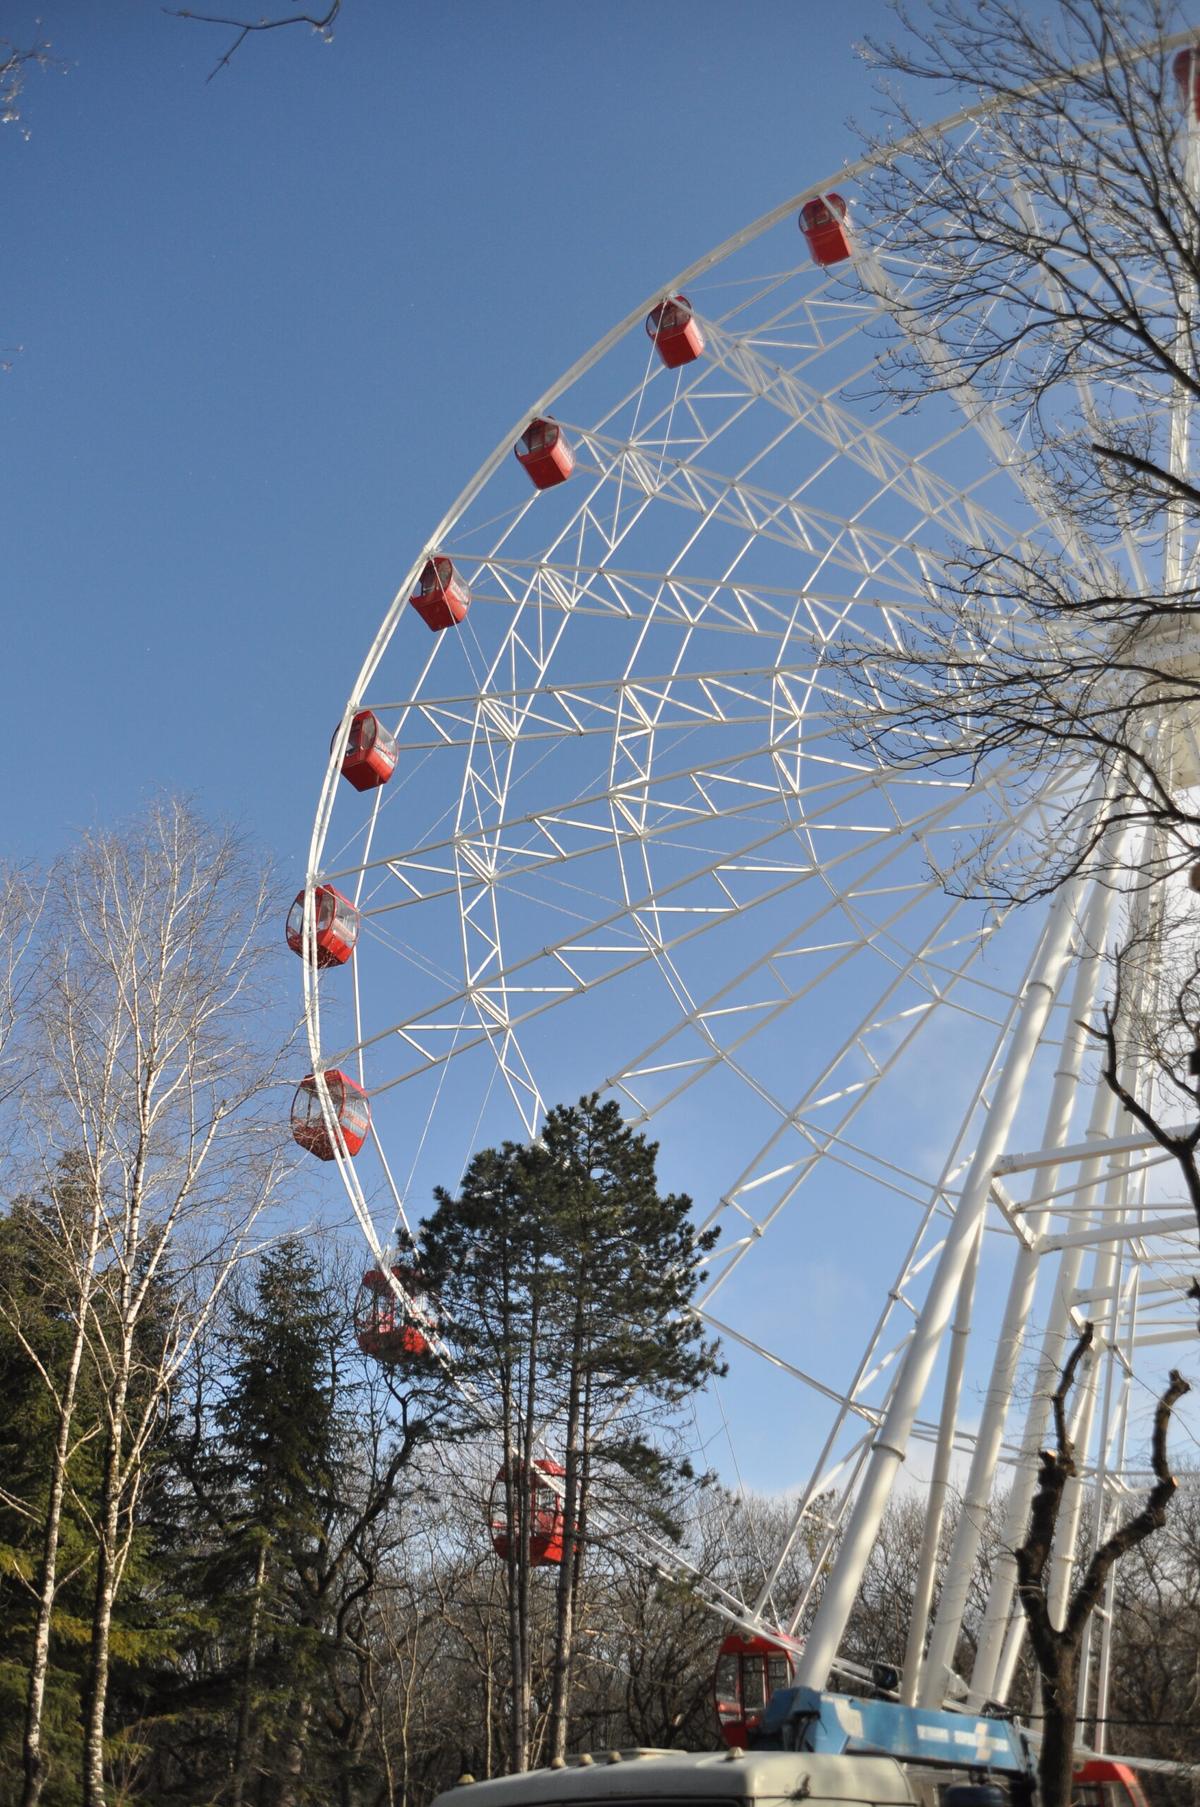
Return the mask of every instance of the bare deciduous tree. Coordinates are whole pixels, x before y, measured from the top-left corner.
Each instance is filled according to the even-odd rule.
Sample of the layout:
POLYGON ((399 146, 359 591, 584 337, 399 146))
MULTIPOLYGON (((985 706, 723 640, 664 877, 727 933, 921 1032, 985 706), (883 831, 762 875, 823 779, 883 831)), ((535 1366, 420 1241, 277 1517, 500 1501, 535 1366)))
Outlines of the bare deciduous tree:
POLYGON ((1165 904, 1156 914, 1157 934, 1132 937, 1115 953, 1113 999, 1103 1007, 1101 1025, 1087 1027, 1100 1049, 1102 1078, 1132 1119, 1176 1161, 1200 1229, 1200 1120, 1195 1117, 1197 1080, 1188 1069, 1200 1042, 1200 951, 1196 945, 1194 920, 1182 920, 1165 904), (1138 1089, 1129 1080, 1131 1056, 1144 1077, 1138 1089))
POLYGON ((1056 1447, 1041 1451, 1039 1476, 1025 1540, 1015 1552, 1018 1596, 1028 1621, 1031 1643, 1042 1683, 1043 1723, 1039 1762, 1040 1807, 1069 1807, 1073 1775, 1079 1654, 1088 1620, 1100 1601, 1110 1572, 1123 1556, 1163 1528, 1177 1484, 1167 1462, 1167 1433, 1173 1407, 1190 1389, 1189 1383, 1174 1369, 1155 1410, 1151 1452, 1155 1484, 1143 1506, 1100 1543, 1066 1606, 1062 1627, 1053 1625, 1046 1577, 1066 1482, 1077 1474, 1074 1445, 1067 1426, 1066 1403, 1079 1366, 1093 1342, 1093 1325, 1086 1323, 1062 1371, 1052 1399, 1056 1447))
POLYGON ((1049 20, 1015 0, 935 0, 897 44, 869 46, 879 67, 910 89, 972 90, 988 104, 960 130, 929 131, 906 102, 895 101, 884 153, 867 181, 870 241, 886 253, 860 260, 899 329, 883 358, 880 382, 905 405, 939 390, 991 433, 993 449, 1032 505, 1025 528, 957 543, 930 581, 935 608, 914 612, 898 644, 848 653, 867 712, 853 723, 859 737, 896 763, 958 763, 975 770, 1010 760, 1017 784, 1048 800, 1053 825, 1037 848, 1037 869, 993 871, 985 843, 967 885, 994 896, 1051 890, 1100 844, 1110 823, 1136 819, 1164 825, 1155 873, 1188 862, 1200 838, 1193 782, 1200 687, 1200 644, 1194 644, 1194 522, 1200 489, 1190 476, 1180 418, 1200 397, 1196 301, 1200 262, 1197 148, 1186 130, 1200 57, 1185 49, 1181 94, 1172 65, 1177 49, 1154 44, 1187 23, 1168 0, 1062 0, 1049 20), (1083 767, 1101 771, 1105 800, 1098 810, 1072 775, 1083 767), (916 272, 902 287, 884 274, 887 267, 916 272))
POLYGON ((41 1191, 60 1207, 60 1247, 75 1335, 65 1381, 45 1378, 55 1390, 58 1436, 41 1568, 24 1746, 26 1807, 36 1802, 45 1778, 41 1720, 55 1596, 58 1517, 68 1468, 78 1376, 85 1359, 94 1372, 103 1410, 103 1474, 95 1514, 95 1584, 85 1708, 83 1801, 101 1807, 105 1797, 104 1736, 113 1607, 133 1538, 146 1461, 175 1376, 286 1169, 277 1086, 282 1052, 273 1038, 264 979, 268 885, 232 832, 206 826, 186 805, 166 800, 124 833, 87 836, 52 877, 43 924, 43 977, 25 1046, 33 1077, 26 1089, 27 1132, 47 1176, 41 1191))

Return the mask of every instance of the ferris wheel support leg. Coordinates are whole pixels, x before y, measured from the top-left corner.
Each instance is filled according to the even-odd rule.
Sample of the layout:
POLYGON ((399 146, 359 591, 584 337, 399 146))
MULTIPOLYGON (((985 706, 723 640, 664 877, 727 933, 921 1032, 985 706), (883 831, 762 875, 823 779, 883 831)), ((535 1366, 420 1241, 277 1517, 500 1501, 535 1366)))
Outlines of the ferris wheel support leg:
MULTIPOLYGON (((1026 1528, 1055 1377, 1060 1369, 1069 1327, 1071 1309, 1085 1250, 1077 1245, 1063 1251, 1042 1342, 1018 1458, 998 1542, 994 1570, 967 1702, 976 1710, 990 1699, 1003 1699, 1008 1687, 998 1678, 1011 1676, 1024 1633, 1024 1617, 1011 1621, 1016 1574, 1013 1553, 1026 1528)), ((1088 1140, 1101 1140, 1110 1133, 1114 1112, 1112 1096, 1098 1085, 1086 1133, 1088 1140)), ((1088 1200, 1103 1171, 1102 1159, 1092 1159, 1081 1167, 1076 1197, 1088 1200)))
MULTIPOLYGON (((995 1357, 927 1655, 917 1696, 921 1705, 940 1706, 954 1659, 995 1476, 1017 1367, 1035 1294, 1043 1235, 1018 1250, 995 1357)), ((1087 1035, 1083 1025, 1091 1016, 1100 974, 1100 950, 1105 943, 1114 894, 1111 887, 1097 883, 1092 888, 1083 931, 1084 955, 1078 961, 1070 1001, 1068 1026, 1046 1116, 1042 1146, 1047 1149, 1061 1148, 1068 1139, 1087 1035)), ((1045 1169, 1035 1182, 1039 1190, 1052 1194, 1058 1184, 1058 1167, 1045 1169)))
POLYGON ((961 1391, 962 1379, 969 1339, 982 1236, 982 1219, 958 1296, 952 1327, 934 1463, 931 1474, 925 1524, 906 1644, 900 1699, 904 1705, 915 1705, 921 1674, 924 1644, 935 1581, 961 1391))
MULTIPOLYGON (((1009 1553, 1024 1533, 1036 1474, 1037 1454, 1044 1434, 1051 1390, 1063 1357, 1070 1328, 1072 1295, 1077 1284, 1080 1262, 1064 1262, 1051 1321, 1047 1328, 1017 1474, 1010 1495, 1001 1542, 1002 1555, 997 1564, 969 1701, 975 1705, 988 1698, 1006 1700, 1027 1629, 1023 1615, 1015 1615, 1004 1636, 1015 1584, 1015 1565, 1009 1553), (1003 1637, 1003 1652, 991 1671, 982 1665, 1003 1637)), ((1081 1482, 1069 1482, 1060 1511, 1060 1530, 1053 1555, 1049 1595, 1050 1612, 1060 1617, 1071 1575, 1071 1558, 1082 1499, 1081 1482)), ((1094 1369, 1079 1404, 1071 1436, 1085 1458, 1096 1394, 1094 1369)), ((1116 1284, 1119 1258, 1105 1253, 1095 1262, 1090 1292, 1116 1284)), ((1104 1193, 1108 1216, 1122 1197, 1127 1180, 1124 1166, 1115 1164, 1104 1193)))
MULTIPOLYGON (((1012 1552, 1025 1532, 1038 1466, 1038 1455, 1045 1433, 1051 1392, 1064 1358, 1083 1253, 1083 1247, 1064 1250, 1049 1320, 1045 1331, 1017 1467, 1010 1493, 968 1702, 977 1707, 989 1699, 1006 1700, 1025 1634, 1024 1614, 1011 1615, 1016 1575, 1012 1552)), ((1127 1120, 1103 1080, 1097 1080, 1088 1138, 1102 1138, 1127 1120)), ((1128 1183, 1128 1162, 1118 1158, 1107 1163, 1109 1171, 1104 1191, 1104 1221, 1124 1201, 1128 1183)), ((1111 1243, 1095 1258, 1093 1286, 1115 1286, 1121 1266, 1111 1243)), ((1075 1200, 1082 1206, 1094 1196, 1094 1187, 1103 1170, 1104 1162, 1088 1162, 1081 1172, 1075 1200)), ((1130 932, 1135 939, 1146 929, 1149 902, 1144 891, 1136 897, 1130 932)), ((1120 1078, 1129 1090, 1138 1086, 1136 1058, 1126 1058, 1120 1078)), ((1142 850, 1142 870, 1151 866, 1154 846, 1153 831, 1147 831, 1142 850)))
POLYGON ((980 1223, 986 1213, 994 1169, 1005 1144, 1034 1055, 1062 978, 1084 877, 1079 874, 1056 894, 1019 1012, 1007 1058, 968 1171, 956 1213, 906 1355, 887 1414, 874 1441, 867 1472, 798 1669, 798 1684, 822 1688, 836 1657, 900 1464, 904 1461, 915 1415, 930 1377, 980 1223))
MULTIPOLYGON (((1059 1518, 1051 1559, 1048 1604, 1054 1622, 1062 1623, 1068 1599, 1084 1493, 1083 1476, 1099 1390, 1099 1356, 1094 1357, 1078 1410, 1079 1427, 1074 1436, 1077 1454, 1077 1473, 1068 1479, 1060 1507, 1059 1518)), ((1104 1353, 1110 1369, 1116 1346, 1116 1321, 1120 1310, 1122 1245, 1113 1241, 1102 1245, 1095 1255, 1089 1291, 1096 1297, 1111 1296, 1110 1317, 1104 1353)), ((1118 1167, 1106 1186, 1106 1203, 1118 1209, 1125 1203, 1125 1220, 1135 1215, 1129 1208, 1129 1177, 1127 1171, 1118 1167)), ((1097 1462, 1097 1483, 1103 1479, 1103 1451, 1097 1462)), ((1126 1084, 1135 1076, 1127 1071, 1123 1076, 1126 1084)))

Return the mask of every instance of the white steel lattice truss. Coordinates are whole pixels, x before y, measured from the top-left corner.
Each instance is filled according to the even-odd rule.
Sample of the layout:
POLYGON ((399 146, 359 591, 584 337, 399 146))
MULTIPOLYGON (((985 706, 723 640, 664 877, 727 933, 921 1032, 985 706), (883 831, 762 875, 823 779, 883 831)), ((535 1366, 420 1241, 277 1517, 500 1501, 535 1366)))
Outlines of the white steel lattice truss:
MULTIPOLYGON (((348 1068, 372 1094, 372 1145, 340 1171, 378 1259, 380 1222, 454 1177, 475 1145, 535 1130, 545 1104, 607 1089, 662 1139, 664 1165, 722 1232, 700 1307, 729 1350, 759 1362, 798 1460, 811 1462, 788 1537, 752 1602, 701 1581, 727 1618, 788 1637, 809 1630, 800 1678, 824 1683, 889 1492, 913 1441, 931 1452, 930 1507, 905 1694, 941 1700, 987 1505, 1004 1462, 1011 1546, 1027 1508, 1049 1376, 1082 1315, 1097 1317, 1098 1350, 1077 1420, 1088 1489, 1111 1512, 1129 1492, 1143 1406, 1196 1320, 1182 1298, 1197 1262, 1193 1222, 1161 1161, 1112 1113, 1077 1026, 1097 999, 1100 948, 1127 905, 1083 876, 1048 909, 985 911, 954 896, 952 880, 986 832, 1001 859, 1031 860, 1052 799, 1006 767, 967 778, 950 766, 882 767, 848 744, 845 653, 888 647, 904 626, 937 616, 937 580, 954 540, 1020 550, 1052 545, 1092 572, 1122 559, 1135 584, 1185 552, 1132 535, 1110 553, 1059 521, 1013 450, 1012 426, 967 390, 904 413, 872 392, 872 370, 921 278, 859 224, 855 259, 827 273, 812 267, 794 221, 805 194, 856 190, 865 162, 785 203, 666 286, 689 295, 704 329, 705 355, 678 372, 659 365, 636 310, 528 411, 560 420, 578 460, 568 485, 534 493, 504 440, 413 562, 348 698, 317 811, 308 876, 346 890, 365 917, 353 969, 305 981, 314 1070, 348 1068), (399 738, 400 765, 388 786, 361 797, 337 781, 350 715, 369 705, 399 738), (449 554, 473 593, 463 628, 430 636, 406 602, 431 551, 449 554), (850 1371, 832 1360, 820 1293, 839 1266, 855 1276, 848 1305, 871 1331, 850 1371), (970 1465, 953 1554, 922 1669, 940 1510, 956 1453, 970 1465), (809 1584, 782 1617, 773 1604, 786 1559, 809 1551, 809 1584), (814 1626, 809 1592, 839 1546, 814 1626)), ((1020 1648, 1009 1567, 995 1574, 970 1699, 1003 1698, 1020 1648)), ((639 1543, 668 1571, 687 1566, 639 1530, 639 1543)), ((948 122, 947 134, 972 132, 982 109, 948 122)))

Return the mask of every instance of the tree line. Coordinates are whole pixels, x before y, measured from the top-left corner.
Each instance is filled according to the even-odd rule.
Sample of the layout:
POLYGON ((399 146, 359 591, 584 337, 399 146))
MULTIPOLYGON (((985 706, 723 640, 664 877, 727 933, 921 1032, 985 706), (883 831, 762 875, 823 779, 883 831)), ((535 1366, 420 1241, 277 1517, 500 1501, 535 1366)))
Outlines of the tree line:
MULTIPOLYGON (((480 1777, 552 1756, 559 1712, 561 1568, 530 1568, 523 1600, 524 1671, 513 1688, 510 1570, 492 1546, 497 1445, 450 1429, 458 1408, 430 1374, 391 1370, 358 1350, 352 1314, 361 1261, 333 1238, 291 1235, 260 1251, 222 1294, 149 1443, 110 1624, 104 1775, 110 1799, 186 1807, 213 1802, 421 1807, 465 1772, 480 1777), (526 1701, 525 1753, 513 1749, 515 1691, 526 1701)), ((691 1590, 655 1575, 635 1537, 591 1527, 575 1583, 567 1749, 716 1747, 711 1687, 720 1628, 691 1590)), ((57 1223, 37 1201, 21 1200, 0 1221, 6 1307, 0 1339, 0 1444, 6 1477, 0 1511, 0 1803, 18 1803, 36 1571, 54 1462, 48 1396, 12 1326, 13 1297, 23 1300, 25 1336, 61 1374, 71 1346, 55 1258, 57 1223)), ((1195 1653, 1200 1636, 1200 1484, 1185 1476, 1167 1534, 1140 1547, 1118 1573, 1118 1615, 1108 1745, 1200 1760, 1195 1653)), ((105 1428, 104 1372, 87 1356, 81 1366, 45 1692, 42 1800, 51 1807, 78 1801, 86 1736, 105 1428)), ((738 1497, 678 1473, 656 1501, 659 1514, 674 1512, 683 1549, 699 1571, 750 1597, 761 1579, 761 1552, 781 1547, 791 1503, 738 1497)), ((891 1506, 848 1630, 844 1656, 862 1665, 897 1661, 904 1648, 922 1538, 923 1501, 909 1496, 891 1506)), ((965 1671, 981 1623, 1003 1501, 988 1524, 957 1666, 965 1671)), ((780 1604, 799 1593, 813 1550, 796 1548, 778 1582, 780 1604)), ((152 1374, 169 1312, 164 1302, 145 1328, 146 1374, 152 1374)), ((1191 1807, 1191 1783, 1167 1778, 1151 1791, 1173 1807, 1191 1807)), ((1032 1708, 1031 1672, 1024 1670, 1016 1701, 1032 1708)))
MULTIPOLYGON (((484 1732, 462 1731, 477 1766, 520 1768, 573 1736, 593 1565, 679 1537, 679 1504, 695 1481, 672 1439, 678 1411, 718 1364, 688 1307, 708 1242, 692 1230, 690 1199, 658 1191, 654 1146, 594 1096, 550 1111, 536 1142, 479 1151, 456 1189, 439 1191, 411 1257, 438 1307, 406 1352, 356 1341, 353 1299, 361 1277, 345 1253, 288 1233, 302 1198, 286 1108, 299 1057, 290 1037, 271 1039, 276 931, 268 881, 236 837, 165 801, 122 832, 87 836, 40 885, 10 875, 2 893, 7 958, 1 1003, 8 1206, 0 1224, 0 1747, 6 1759, 0 1801, 106 1803, 147 1787, 156 1800, 298 1803, 322 1782, 347 1800, 395 1798, 394 1737, 377 1726, 409 1633, 380 1604, 416 1582, 396 1553, 420 1550, 437 1582, 448 1504, 470 1514, 476 1642, 488 1676, 484 1732), (538 1512, 550 1511, 557 1555, 539 1546, 538 1512)), ((391 1312, 418 1310, 398 1291, 391 1312)), ((404 1685, 423 1694, 420 1664, 404 1685)))

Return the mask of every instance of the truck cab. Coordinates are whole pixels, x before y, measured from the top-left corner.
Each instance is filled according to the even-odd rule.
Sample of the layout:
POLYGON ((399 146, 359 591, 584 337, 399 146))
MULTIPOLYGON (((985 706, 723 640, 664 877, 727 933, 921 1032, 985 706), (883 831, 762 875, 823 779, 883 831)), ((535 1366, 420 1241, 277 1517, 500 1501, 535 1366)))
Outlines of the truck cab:
POLYGON ((633 1749, 571 1759, 564 1765, 486 1781, 465 1782, 439 1796, 432 1807, 792 1807, 801 1800, 814 1807, 934 1807, 911 1783, 905 1766, 889 1757, 728 1750, 717 1753, 690 1753, 649 1749, 633 1749))
POLYGON ((819 1807, 1032 1807, 1035 1769, 1031 1749, 1022 1730, 1005 1720, 921 1709, 796 1687, 777 1689, 751 1738, 751 1747, 707 1753, 636 1749, 581 1756, 549 1768, 478 1783, 469 1778, 437 1798, 433 1807, 788 1807, 800 1801, 819 1807))

